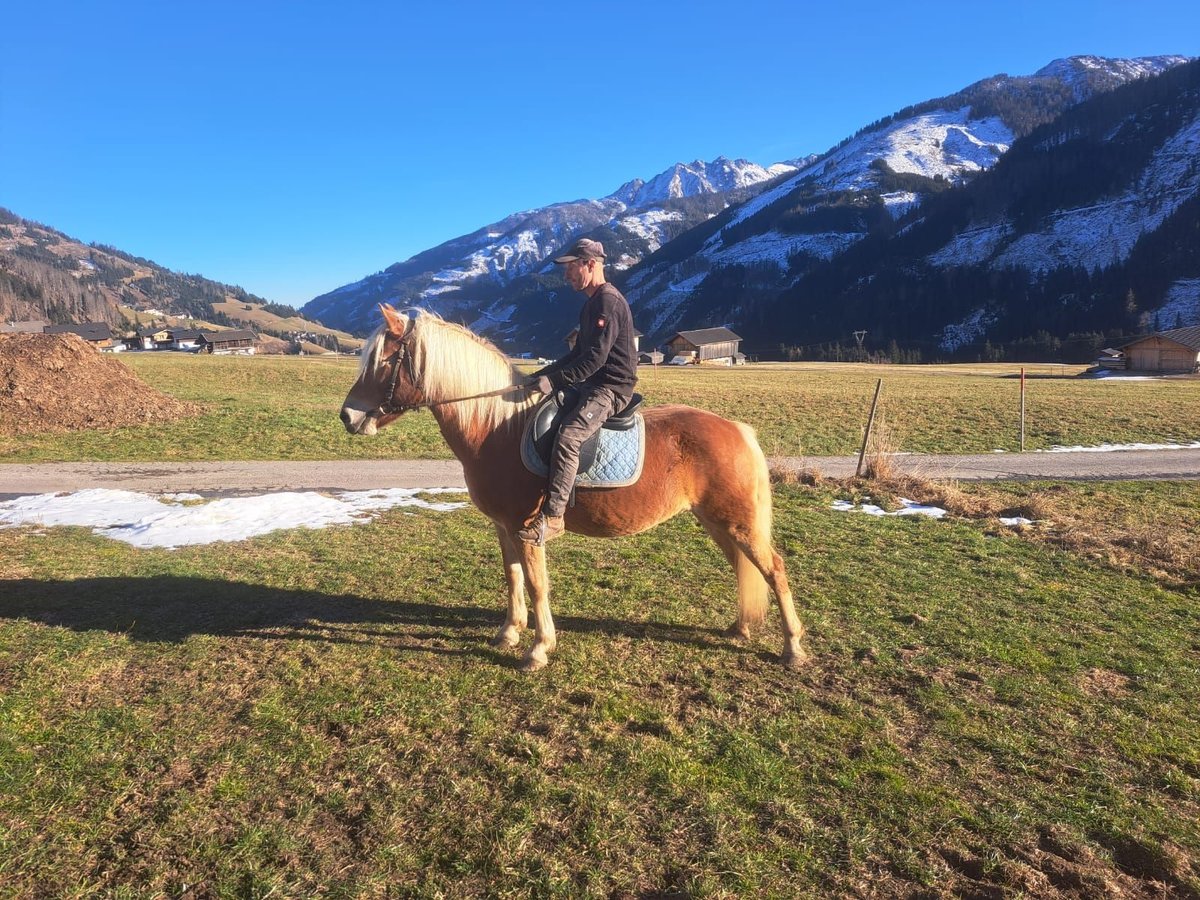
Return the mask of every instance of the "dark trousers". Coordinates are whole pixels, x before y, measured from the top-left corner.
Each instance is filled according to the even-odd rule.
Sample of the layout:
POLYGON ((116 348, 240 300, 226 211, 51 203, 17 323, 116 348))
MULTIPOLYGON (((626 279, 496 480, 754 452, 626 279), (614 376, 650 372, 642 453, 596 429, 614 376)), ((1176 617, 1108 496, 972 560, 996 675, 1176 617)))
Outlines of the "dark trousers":
POLYGON ((585 387, 580 388, 579 399, 575 406, 564 418, 557 437, 551 461, 546 500, 543 510, 547 516, 561 516, 565 513, 578 470, 580 448, 584 441, 598 430, 626 401, 607 387, 585 387))

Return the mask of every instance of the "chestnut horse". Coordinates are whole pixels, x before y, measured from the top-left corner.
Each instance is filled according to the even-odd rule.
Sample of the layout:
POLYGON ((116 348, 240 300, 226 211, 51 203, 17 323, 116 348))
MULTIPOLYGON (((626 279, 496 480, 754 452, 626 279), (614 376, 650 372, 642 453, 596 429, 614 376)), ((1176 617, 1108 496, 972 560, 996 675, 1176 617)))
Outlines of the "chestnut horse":
MULTIPOLYGON (((557 641, 550 607, 545 548, 521 542, 515 534, 539 509, 546 481, 525 469, 519 451, 523 431, 537 403, 520 384, 522 376, 496 347, 466 329, 421 310, 398 311, 381 304, 384 322, 364 345, 358 377, 343 405, 340 416, 349 433, 371 435, 410 409, 430 408, 450 449, 461 462, 471 501, 494 523, 507 573, 508 615, 493 643, 506 649, 517 646, 521 629, 528 624, 525 591, 532 595, 537 635, 522 667, 529 672, 545 667, 557 641)), ((781 613, 784 636, 783 663, 795 669, 807 658, 800 641, 805 631, 796 614, 783 562, 771 543, 772 497, 767 465, 752 428, 702 410, 676 405, 645 410, 646 459, 639 481, 621 488, 580 488, 564 520, 569 531, 607 538, 640 533, 690 508, 737 572, 739 613, 728 633, 745 639, 766 614, 769 584, 781 613)))

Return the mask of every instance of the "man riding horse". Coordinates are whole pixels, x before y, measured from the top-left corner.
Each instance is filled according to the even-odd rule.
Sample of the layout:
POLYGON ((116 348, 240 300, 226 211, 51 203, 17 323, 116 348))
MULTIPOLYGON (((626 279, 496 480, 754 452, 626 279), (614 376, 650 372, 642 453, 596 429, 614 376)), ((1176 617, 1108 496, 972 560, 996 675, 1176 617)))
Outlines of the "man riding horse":
POLYGON ((605 252, 601 242, 584 238, 576 242, 568 253, 555 259, 555 263, 565 266, 565 278, 572 288, 588 295, 580 313, 578 338, 569 353, 529 377, 528 385, 543 394, 570 387, 576 390, 576 399, 565 415, 552 453, 544 502, 538 515, 516 534, 524 542, 539 545, 565 532, 564 517, 578 470, 580 447, 605 421, 628 404, 636 386, 636 355, 631 308, 622 293, 605 280, 604 268, 605 252))

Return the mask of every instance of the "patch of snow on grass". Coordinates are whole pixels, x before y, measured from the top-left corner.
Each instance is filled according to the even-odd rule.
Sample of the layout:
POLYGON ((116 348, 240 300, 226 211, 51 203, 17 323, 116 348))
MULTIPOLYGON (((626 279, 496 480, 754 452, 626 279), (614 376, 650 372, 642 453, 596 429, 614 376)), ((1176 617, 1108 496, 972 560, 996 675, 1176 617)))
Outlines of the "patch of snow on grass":
POLYGON ((922 505, 914 501, 902 498, 898 498, 901 508, 895 511, 889 512, 874 504, 864 503, 858 506, 848 501, 840 500, 832 502, 832 508, 837 511, 850 512, 859 512, 878 517, 891 516, 905 516, 920 515, 938 519, 943 517, 947 514, 946 510, 938 507, 922 505))
POLYGON ((1046 453, 1081 452, 1110 452, 1140 450, 1175 450, 1200 449, 1200 441, 1194 441, 1188 444, 1166 444, 1144 443, 1120 444, 1103 444, 1096 446, 1073 446, 1069 447, 1057 446, 1048 449, 1033 451, 1046 453))
POLYGON ((325 527, 367 521, 379 512, 396 507, 415 507, 440 511, 456 510, 467 504, 459 502, 430 502, 417 495, 463 492, 453 488, 395 489, 340 492, 332 496, 311 492, 285 492, 249 497, 224 498, 201 504, 186 503, 176 495, 153 496, 136 492, 105 489, 91 489, 72 493, 31 495, 0 503, 0 528, 25 525, 89 527, 94 533, 142 548, 167 548, 242 540, 284 529, 325 527))

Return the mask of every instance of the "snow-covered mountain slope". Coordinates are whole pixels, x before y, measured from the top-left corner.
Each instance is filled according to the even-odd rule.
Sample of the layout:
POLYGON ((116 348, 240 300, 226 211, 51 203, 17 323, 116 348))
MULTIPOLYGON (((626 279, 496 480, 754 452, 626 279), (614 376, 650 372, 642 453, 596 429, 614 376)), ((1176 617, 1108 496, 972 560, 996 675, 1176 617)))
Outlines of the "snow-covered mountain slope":
POLYGON ((778 163, 767 168, 742 160, 730 160, 723 156, 709 163, 698 160, 691 163, 679 163, 647 182, 637 179, 623 185, 605 199, 615 199, 634 209, 643 209, 661 204, 665 201, 706 193, 726 193, 740 189, 749 188, 778 176, 794 171, 796 162, 778 163))
MULTIPOLYGON (((705 274, 719 282, 730 277, 722 271, 737 266, 751 291, 776 292, 793 284, 805 261, 830 260, 866 236, 877 223, 901 217, 931 193, 963 182, 994 166, 1018 136, 1091 96, 1127 82, 1160 73, 1187 61, 1185 57, 1171 56, 1118 60, 1087 56, 1055 61, 1031 76, 1015 78, 1003 75, 981 81, 950 97, 919 104, 864 130, 731 212, 697 252, 681 258, 666 254, 650 258, 630 275, 627 292, 644 329, 657 336, 682 326, 696 327, 726 323, 736 318, 737 306, 707 303, 703 295, 715 293, 705 274), (863 209, 858 217, 827 214, 855 203, 863 209)), ((1002 244, 1003 228, 982 227, 977 233, 960 235, 961 247, 946 254, 989 254, 1002 244)))
POLYGON ((1129 184, 1118 193, 1083 206, 1057 209, 1039 221, 1035 229, 1016 236, 1012 223, 1006 220, 978 225, 969 236, 963 234, 929 258, 938 266, 986 264, 994 268, 1021 268, 1038 274, 1069 265, 1094 270, 1125 261, 1141 235, 1156 230, 1182 203, 1200 191, 1200 115, 1196 115, 1152 153, 1151 159, 1129 184))
POLYGON ((772 179, 796 171, 792 163, 779 163, 767 168, 751 162, 720 157, 710 162, 679 163, 648 181, 634 179, 604 198, 563 203, 521 212, 308 302, 304 313, 325 322, 360 331, 368 329, 375 320, 374 305, 381 301, 432 308, 441 314, 471 322, 493 337, 502 337, 518 307, 501 296, 513 280, 539 272, 552 254, 584 234, 598 237, 606 243, 615 272, 629 268, 682 232, 746 197, 772 179))
MULTIPOLYGON (((754 295, 751 276, 736 286, 719 267, 699 278, 696 260, 688 271, 692 307, 716 295, 709 282, 720 284, 726 310, 753 308, 742 334, 764 340, 781 334, 798 344, 842 341, 854 330, 865 330, 877 341, 895 341, 934 356, 951 353, 993 359, 1007 351, 1054 353, 1054 340, 1075 340, 1074 358, 1088 358, 1097 341, 1114 341, 1141 330, 1189 326, 1200 310, 1200 123, 1200 61, 1193 61, 1077 104, 1016 142, 995 165, 960 187, 931 196, 895 222, 879 215, 867 236, 849 245, 830 263, 806 263, 793 257, 775 278, 777 288, 754 295)), ((759 285, 771 279, 759 271, 759 285)))

